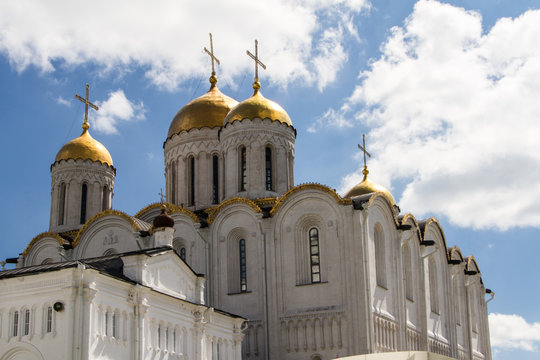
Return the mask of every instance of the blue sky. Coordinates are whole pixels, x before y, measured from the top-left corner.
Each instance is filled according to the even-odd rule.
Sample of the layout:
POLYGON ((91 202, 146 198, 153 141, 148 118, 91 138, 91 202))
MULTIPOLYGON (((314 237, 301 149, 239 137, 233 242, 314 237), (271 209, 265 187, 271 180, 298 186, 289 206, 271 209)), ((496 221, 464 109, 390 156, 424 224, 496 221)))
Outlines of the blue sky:
POLYGON ((540 352, 540 285, 537 256, 540 250, 540 116, 540 5, 535 1, 378 1, 372 0, 264 1, 233 0, 225 2, 162 1, 158 3, 93 1, 91 8, 74 1, 16 1, 0 3, 0 111, 3 129, 0 133, 3 168, 2 185, 0 258, 16 257, 36 234, 47 231, 50 208, 50 167, 60 146, 79 135, 85 106, 74 99, 75 92, 84 96, 84 83, 91 84, 90 98, 102 108, 91 116, 91 133, 110 150, 117 171, 113 207, 131 214, 158 200, 160 188, 164 187, 162 146, 171 120, 181 107, 209 89, 210 61, 202 49, 209 46, 208 32, 213 32, 215 52, 222 64, 217 69, 221 91, 239 101, 250 96, 254 68, 244 50, 253 50, 253 39, 259 39, 259 55, 268 68, 260 74, 263 94, 285 107, 296 129, 295 183, 320 182, 343 192, 361 179, 361 158, 356 146, 365 132, 372 157, 369 161, 370 177, 391 189, 403 212, 411 212, 419 219, 435 215, 442 223, 449 246, 458 245, 465 255, 473 254, 479 263, 485 285, 497 293, 489 307, 494 359, 538 359, 540 352))

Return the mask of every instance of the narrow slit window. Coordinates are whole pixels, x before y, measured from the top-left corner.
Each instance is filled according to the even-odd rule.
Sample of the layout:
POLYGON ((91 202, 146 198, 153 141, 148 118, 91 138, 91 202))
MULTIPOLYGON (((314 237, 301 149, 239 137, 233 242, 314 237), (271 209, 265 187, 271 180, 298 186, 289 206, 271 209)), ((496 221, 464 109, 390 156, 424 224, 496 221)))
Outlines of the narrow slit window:
POLYGON ((23 335, 29 335, 30 331, 30 310, 28 309, 26 309, 24 313, 24 320, 23 335))
POLYGON ((380 224, 376 224, 374 232, 374 243, 376 275, 376 284, 384 288, 388 287, 387 286, 386 277, 386 247, 384 233, 382 228, 380 224))
POLYGON ((309 231, 310 256, 311 280, 312 283, 321 283, 320 262, 320 255, 319 236, 319 232, 317 228, 311 228, 309 231))
POLYGON ((64 223, 65 206, 66 196, 66 184, 62 183, 60 186, 59 196, 58 201, 58 225, 63 225, 64 223))
POLYGON ((247 161, 246 148, 242 147, 240 150, 240 191, 245 191, 247 186, 247 161))
POLYGON ((180 256, 183 261, 186 261, 186 248, 184 247, 183 246, 180 250, 180 256))
POLYGON ((434 313, 439 314, 439 301, 437 281, 437 269, 435 260, 434 256, 430 256, 428 261, 429 277, 429 285, 430 303, 431 311, 434 313))
POLYGON ((109 312, 105 312, 105 335, 108 336, 109 336, 109 312))
POLYGON ((109 192, 107 186, 104 186, 102 192, 102 197, 103 195, 102 202, 102 211, 109 209, 109 192))
POLYGON ((112 335, 115 339, 118 338, 118 317, 116 313, 113 313, 112 316, 112 335))
POLYGON ((12 332, 12 336, 14 337, 18 336, 18 330, 19 316, 19 312, 17 311, 16 310, 13 314, 12 332))
POLYGON ((246 240, 242 239, 239 242, 239 249, 240 271, 240 291, 243 292, 247 292, 247 274, 246 253, 246 246, 245 241, 246 240))
POLYGON ((176 168, 176 164, 173 160, 171 167, 171 187, 170 185, 171 193, 171 202, 174 204, 176 204, 177 199, 176 198, 176 186, 177 179, 176 168))
POLYGON ((219 179, 218 166, 219 164, 217 155, 214 155, 212 159, 212 172, 213 170, 212 177, 212 200, 213 204, 217 204, 219 201, 219 179))
POLYGON ((80 223, 83 224, 86 222, 87 199, 87 197, 88 185, 85 183, 82 184, 81 193, 81 200, 80 219, 80 223))
POLYGON ((405 244, 403 248, 403 257, 405 277, 405 287, 406 299, 412 301, 414 300, 413 283, 413 278, 411 254, 411 250, 408 244, 405 244))
POLYGON ((52 310, 53 312, 52 306, 48 306, 47 309, 46 328, 46 332, 51 334, 52 330, 53 314, 52 310))
POLYGON ((273 182, 272 165, 272 151, 270 147, 266 147, 265 150, 265 169, 266 167, 265 176, 266 190, 271 191, 273 190, 273 185, 272 187, 273 182))
POLYGON ((195 205, 195 158, 191 156, 190 161, 190 203, 191 205, 195 205))

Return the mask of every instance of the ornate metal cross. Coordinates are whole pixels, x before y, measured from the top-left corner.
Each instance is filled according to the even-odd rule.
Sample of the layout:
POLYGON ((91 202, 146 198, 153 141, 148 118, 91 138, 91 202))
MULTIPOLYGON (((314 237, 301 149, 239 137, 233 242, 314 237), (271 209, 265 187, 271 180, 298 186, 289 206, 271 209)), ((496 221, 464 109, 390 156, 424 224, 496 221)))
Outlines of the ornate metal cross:
POLYGON ((164 202, 164 195, 161 187, 160 189, 160 193, 157 194, 160 195, 161 203, 162 205, 164 202))
POLYGON ((217 62, 218 65, 220 65, 220 62, 218 58, 214 56, 213 45, 212 35, 213 34, 209 33, 210 41, 210 52, 205 46, 204 51, 211 57, 212 63, 212 75, 215 75, 214 61, 217 62))
POLYGON ((75 98, 79 100, 84 103, 85 103, 85 114, 83 126, 84 130, 89 128, 88 121, 88 106, 89 106, 97 111, 98 110, 99 110, 98 106, 94 105, 93 103, 89 102, 89 84, 86 84, 86 96, 87 97, 83 98, 75 93, 75 98))
POLYGON ((364 165, 364 169, 366 169, 367 168, 366 155, 369 157, 371 157, 371 154, 366 150, 365 139, 365 134, 362 134, 363 142, 363 144, 362 145, 358 144, 358 148, 363 151, 364 165))
POLYGON ((255 55, 254 55, 248 50, 247 49, 246 54, 252 58, 255 62, 255 80, 257 83, 258 79, 258 67, 259 65, 264 69, 266 70, 266 65, 261 62, 258 57, 258 42, 259 41, 255 40, 255 55))

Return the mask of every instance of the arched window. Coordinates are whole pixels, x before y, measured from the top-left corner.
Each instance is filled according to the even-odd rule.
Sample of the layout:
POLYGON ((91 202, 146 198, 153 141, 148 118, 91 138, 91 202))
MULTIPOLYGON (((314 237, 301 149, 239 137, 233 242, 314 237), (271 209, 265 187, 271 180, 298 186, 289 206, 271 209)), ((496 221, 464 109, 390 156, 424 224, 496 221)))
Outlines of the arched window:
POLYGON ((109 319, 110 313, 111 312, 107 311, 105 313, 105 335, 108 336, 109 336, 109 319))
POLYGON ((82 183, 81 194, 81 200, 80 219, 80 224, 84 224, 86 221, 87 200, 87 195, 88 187, 86 183, 82 183))
POLYGON ((109 209, 109 191, 107 187, 108 186, 103 186, 102 193, 102 211, 109 209))
POLYGON ((188 159, 188 176, 189 182, 188 201, 188 205, 190 206, 194 206, 195 204, 195 159, 192 155, 188 159))
POLYGON ((408 244, 403 245, 403 262, 405 278, 405 291, 406 299, 412 301, 414 300, 413 287, 413 280, 412 276, 413 276, 411 256, 411 250, 408 244))
POLYGON ((219 203, 219 172, 218 168, 219 164, 217 155, 212 156, 212 203, 215 204, 219 203))
POLYGON ((115 311, 114 313, 113 311, 112 318, 112 335, 116 340, 118 337, 118 316, 115 311))
POLYGON ((171 184, 170 188, 171 192, 171 202, 175 205, 177 201, 176 196, 176 184, 177 180, 176 167, 176 163, 174 160, 171 165, 171 184))
POLYGON ((437 281, 437 268, 435 259, 433 255, 431 255, 428 260, 429 278, 429 283, 430 305, 431 311, 434 313, 439 314, 439 301, 437 281))
POLYGON ((65 183, 61 183, 59 191, 58 202, 58 225, 63 225, 64 223, 65 206, 66 198, 66 185, 65 183))
POLYGON ((46 333, 50 333, 52 332, 53 324, 53 310, 52 306, 48 306, 46 310, 46 333))
POLYGON ((374 246, 375 254, 376 276, 376 282, 378 286, 385 288, 387 287, 386 278, 386 250, 384 233, 381 224, 377 223, 374 230, 374 246))
POLYGON ((246 253, 246 246, 245 241, 244 239, 240 239, 239 244, 240 275, 240 291, 243 292, 247 292, 247 274, 246 253))
POLYGON ((182 260, 185 261, 186 261, 186 248, 184 247, 183 246, 180 250, 179 254, 182 260))
POLYGON ((14 311, 13 313, 12 320, 12 330, 11 335, 14 337, 18 336, 19 317, 19 313, 18 311, 14 311))
POLYGON ((239 161, 240 165, 239 170, 239 177, 240 181, 239 185, 239 191, 245 191, 247 186, 247 159, 246 150, 245 146, 240 148, 239 157, 239 161))
POLYGON ((27 308, 24 312, 24 322, 23 331, 23 335, 29 335, 30 333, 30 310, 28 309, 27 308))
POLYGON ((319 232, 317 228, 311 228, 309 231, 310 256, 311 281, 313 283, 317 283, 321 282, 320 265, 320 257, 319 236, 319 232))
POLYGON ((272 165, 272 151, 270 147, 266 147, 265 150, 265 176, 266 190, 271 191, 273 190, 273 185, 272 187, 273 182, 272 165))

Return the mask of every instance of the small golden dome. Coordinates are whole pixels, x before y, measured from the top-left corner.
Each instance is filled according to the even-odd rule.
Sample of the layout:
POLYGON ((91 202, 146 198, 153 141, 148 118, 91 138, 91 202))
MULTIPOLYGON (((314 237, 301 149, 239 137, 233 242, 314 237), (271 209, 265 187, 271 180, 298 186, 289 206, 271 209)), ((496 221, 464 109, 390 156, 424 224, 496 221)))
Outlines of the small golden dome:
POLYGON ((211 87, 207 93, 185 105, 175 116, 170 125, 167 138, 171 138, 174 135, 184 131, 188 131, 194 128, 199 129, 205 127, 213 128, 222 126, 224 118, 231 109, 239 103, 237 101, 221 93, 216 84, 218 79, 213 75, 210 79, 211 87))
POLYGON ((373 182, 367 178, 369 171, 365 167, 363 171, 364 176, 363 180, 352 188, 345 194, 344 198, 352 198, 357 196, 376 192, 380 192, 389 202, 392 206, 396 204, 395 200, 391 193, 384 187, 380 185, 373 182))
POLYGON ((223 124, 232 123, 237 120, 242 120, 245 118, 252 119, 257 118, 264 119, 268 118, 271 120, 276 120, 286 124, 292 127, 292 123, 288 114, 281 106, 273 101, 267 99, 259 92, 260 84, 256 82, 252 85, 255 90, 253 95, 249 98, 241 102, 228 113, 223 124))
POLYGON ((74 160, 78 159, 96 161, 103 163, 105 163, 110 166, 113 166, 113 162, 110 154, 106 148, 98 141, 91 137, 88 131, 88 126, 85 122, 83 126, 83 131, 81 135, 65 144, 56 155, 55 163, 64 160, 72 159, 74 160))

